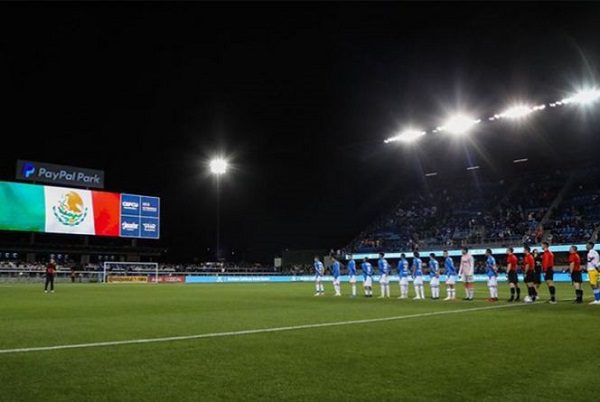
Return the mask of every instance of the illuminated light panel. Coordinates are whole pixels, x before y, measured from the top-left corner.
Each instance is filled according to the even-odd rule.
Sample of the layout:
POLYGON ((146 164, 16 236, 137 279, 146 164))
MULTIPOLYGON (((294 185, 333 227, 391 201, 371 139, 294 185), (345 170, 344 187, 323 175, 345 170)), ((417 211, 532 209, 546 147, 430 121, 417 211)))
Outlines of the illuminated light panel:
POLYGON ((576 104, 580 104, 584 105, 593 103, 600 100, 600 89, 592 88, 594 89, 588 89, 582 90, 578 92, 572 96, 555 103, 558 105, 575 103, 576 104))
POLYGON ((413 142, 417 140, 426 134, 427 132, 413 129, 408 129, 395 136, 389 138, 384 141, 385 143, 396 142, 401 141, 399 142, 404 142, 408 143, 413 142))
POLYGON ((438 172, 429 172, 431 173, 426 173, 425 175, 426 177, 430 177, 437 176, 438 174, 438 172))
POLYGON ((225 159, 221 158, 216 158, 212 160, 211 160, 209 164, 209 168, 211 172, 212 173, 216 175, 226 174, 228 167, 228 163, 225 159))
POLYGON ((480 169, 480 166, 478 165, 474 165, 476 166, 470 166, 466 168, 467 171, 476 170, 480 169))
POLYGON ((517 164, 518 163, 524 163, 528 161, 528 158, 520 158, 522 159, 517 159, 513 160, 513 163, 517 164))
POLYGON ((451 134, 460 135, 464 134, 471 130, 475 125, 481 122, 481 120, 476 120, 469 116, 460 114, 452 117, 447 120, 443 126, 438 127, 438 131, 442 131, 447 132, 451 134))
POLYGON ((523 118, 534 112, 546 109, 546 105, 528 106, 530 105, 520 104, 511 107, 507 109, 503 112, 499 114, 494 115, 490 120, 495 120, 504 118, 509 119, 518 119, 523 118))

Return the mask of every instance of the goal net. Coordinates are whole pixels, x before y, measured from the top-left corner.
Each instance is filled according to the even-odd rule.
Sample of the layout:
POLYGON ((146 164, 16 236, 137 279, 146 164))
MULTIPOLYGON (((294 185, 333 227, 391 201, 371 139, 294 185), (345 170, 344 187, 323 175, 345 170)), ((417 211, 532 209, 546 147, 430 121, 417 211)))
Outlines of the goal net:
POLYGON ((105 261, 103 268, 103 283, 159 283, 159 264, 155 262, 113 262, 105 261))

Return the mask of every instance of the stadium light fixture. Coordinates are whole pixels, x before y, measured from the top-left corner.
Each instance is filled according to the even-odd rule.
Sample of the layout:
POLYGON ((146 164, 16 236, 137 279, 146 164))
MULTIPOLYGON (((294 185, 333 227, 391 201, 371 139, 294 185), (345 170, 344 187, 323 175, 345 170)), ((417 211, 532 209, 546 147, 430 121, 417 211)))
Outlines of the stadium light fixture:
POLYGON ((516 164, 520 163, 524 163, 528 162, 528 158, 520 158, 522 159, 517 159, 513 160, 513 163, 516 164))
POLYGON ((218 157, 213 159, 212 159, 209 164, 209 168, 211 173, 218 176, 226 173, 228 168, 228 162, 224 158, 218 157))
POLYGON ((532 106, 524 104, 518 104, 510 107, 501 113, 495 115, 488 120, 492 120, 491 121, 504 118, 516 120, 517 119, 521 119, 537 111, 545 109, 546 105, 542 104, 543 105, 532 106))
POLYGON ((426 173, 425 176, 428 177, 433 177, 438 175, 438 172, 428 172, 430 173, 426 173))
POLYGON ((395 136, 389 138, 384 141, 385 143, 396 142, 400 141, 401 142, 410 143, 416 141, 427 133, 424 131, 413 129, 406 129, 399 134, 395 136))
POLYGON ((449 118, 444 124, 443 126, 437 128, 436 130, 450 133, 450 134, 459 135, 465 134, 471 130, 475 125, 481 122, 481 120, 473 118, 469 116, 461 114, 459 114, 449 118))
POLYGON ((584 105, 593 103, 600 100, 600 89, 594 88, 586 89, 580 91, 575 94, 556 103, 558 105, 575 103, 576 104, 584 105))
POLYGON ((474 165, 476 166, 470 166, 465 169, 468 171, 476 170, 480 169, 480 166, 479 165, 474 165))

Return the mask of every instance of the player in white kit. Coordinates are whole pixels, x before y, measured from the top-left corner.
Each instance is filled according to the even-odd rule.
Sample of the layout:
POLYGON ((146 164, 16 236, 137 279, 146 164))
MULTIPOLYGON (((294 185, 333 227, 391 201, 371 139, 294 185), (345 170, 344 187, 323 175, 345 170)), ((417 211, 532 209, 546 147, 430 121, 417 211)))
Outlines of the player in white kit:
POLYGON ((462 300, 472 301, 474 297, 474 289, 473 285, 474 279, 474 260, 467 247, 462 248, 462 254, 460 262, 459 276, 464 283, 466 297, 462 300))

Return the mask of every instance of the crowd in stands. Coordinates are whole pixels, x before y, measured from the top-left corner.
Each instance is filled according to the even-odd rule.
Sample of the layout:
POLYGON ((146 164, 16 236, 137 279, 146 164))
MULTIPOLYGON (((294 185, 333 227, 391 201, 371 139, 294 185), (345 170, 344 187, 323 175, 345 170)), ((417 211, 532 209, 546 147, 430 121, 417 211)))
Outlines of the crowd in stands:
POLYGON ((344 250, 349 252, 400 251, 413 251, 431 248, 454 248, 485 244, 502 246, 518 244, 536 244, 544 240, 565 243, 595 240, 600 223, 600 187, 596 184, 600 174, 578 176, 573 173, 554 172, 547 174, 532 175, 510 180, 501 180, 478 183, 449 184, 428 191, 403 194, 401 202, 390 212, 382 216, 355 238, 344 250))

